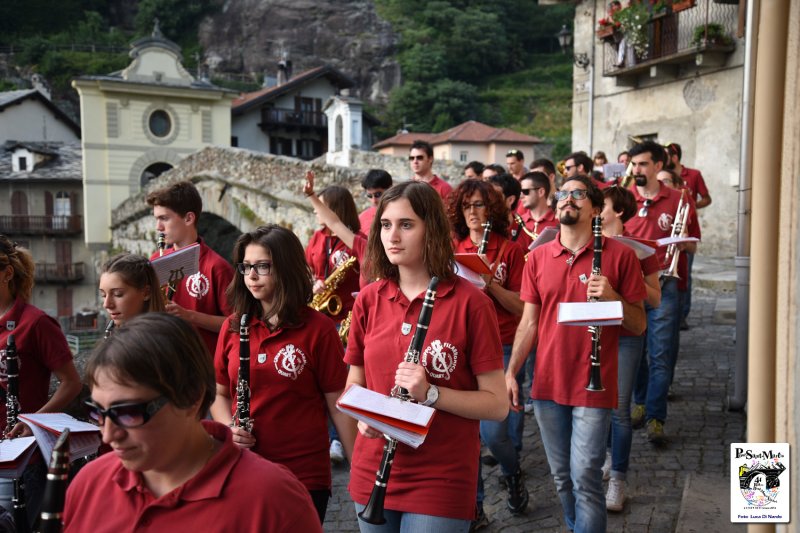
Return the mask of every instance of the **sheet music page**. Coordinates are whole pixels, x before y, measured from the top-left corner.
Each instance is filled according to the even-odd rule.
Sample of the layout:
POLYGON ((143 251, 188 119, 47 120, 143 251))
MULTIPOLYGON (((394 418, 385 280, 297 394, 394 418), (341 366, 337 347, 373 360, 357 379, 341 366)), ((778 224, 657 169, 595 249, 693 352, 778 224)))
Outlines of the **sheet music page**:
POLYGON ((639 260, 652 256, 656 252, 655 248, 634 239, 619 235, 612 238, 628 246, 634 250, 639 260))
POLYGON ((573 326, 606 325, 621 325, 623 316, 622 303, 619 301, 603 301, 601 302, 565 302, 559 303, 558 310, 558 324, 573 326))
POLYGON ((699 239, 695 237, 679 237, 666 237, 658 239, 657 242, 659 246, 666 246, 672 244, 686 243, 693 242, 699 242, 699 239))
POLYGON ((427 434, 420 434, 390 425, 370 417, 360 412, 356 412, 337 403, 337 409, 342 412, 355 419, 364 422, 374 429, 387 435, 415 449, 419 447, 425 440, 427 434))
POLYGON ((533 241, 529 247, 530 252, 531 251, 540 246, 555 239, 555 238, 558 233, 559 229, 552 227, 547 227, 541 232, 535 241, 533 241))
POLYGON ((454 261, 454 272, 459 276, 465 279, 471 283, 479 289, 483 289, 486 285, 486 284, 482 277, 478 274, 464 265, 457 261, 454 261))
POLYGON ((5 439, 0 442, 0 463, 15 461, 32 445, 36 442, 34 437, 19 437, 12 439, 5 439))
POLYGON ((151 263, 162 286, 168 283, 171 271, 183 270, 184 277, 189 277, 199 271, 199 261, 200 247, 199 243, 196 243, 158 258, 153 259, 151 263))
POLYGON ((58 438, 65 428, 69 428, 70 462, 79 458, 96 452, 100 443, 99 426, 78 420, 65 413, 37 413, 35 414, 22 414, 18 417, 26 422, 32 431, 44 459, 49 462, 53 449, 58 438))
POLYGON ((341 405, 353 407, 366 411, 379 414, 423 427, 427 426, 435 412, 434 408, 384 395, 354 384, 349 387, 342 395, 338 401, 341 405))
POLYGON ((7 439, 0 442, 0 474, 0 478, 9 479, 19 478, 27 466, 31 458, 37 449, 34 437, 19 437, 14 439, 7 439), (13 455, 17 455, 12 459, 7 458, 13 455))

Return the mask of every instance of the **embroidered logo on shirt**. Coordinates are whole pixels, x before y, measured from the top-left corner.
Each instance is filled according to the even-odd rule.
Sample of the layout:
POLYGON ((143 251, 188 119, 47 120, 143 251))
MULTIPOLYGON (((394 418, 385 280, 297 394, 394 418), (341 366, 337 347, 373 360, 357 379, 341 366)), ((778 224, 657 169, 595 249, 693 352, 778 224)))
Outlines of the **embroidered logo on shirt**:
POLYGON ((458 356, 458 350, 451 344, 437 339, 432 342, 424 351, 421 358, 421 364, 425 367, 428 374, 433 378, 449 380, 452 373, 456 368, 458 356))
POLYGON ((281 376, 287 377, 296 380, 302 372, 306 364, 307 360, 305 354, 299 349, 292 344, 288 344, 282 348, 274 358, 274 364, 277 371, 281 376))
POLYGON ((334 267, 334 268, 338 268, 341 264, 349 259, 350 255, 344 250, 338 250, 331 255, 331 261, 334 267))
POLYGON ((501 262, 497 268, 494 274, 494 279, 497 283, 501 285, 501 286, 505 284, 507 278, 508 270, 507 264, 505 262, 501 262))
POLYGON ((188 293, 193 297, 198 299, 204 297, 209 292, 210 284, 208 278, 202 273, 199 272, 186 279, 186 288, 188 293))
POLYGON ((257 360, 259 364, 263 364, 266 360, 267 353, 259 353, 257 356, 257 360))
POLYGON ((662 231, 669 231, 672 229, 673 221, 673 215, 666 213, 662 213, 659 217, 657 222, 659 227, 662 231))
POLYGON ((13 331, 15 328, 15 321, 11 320, 7 320, 9 321, 6 321, 6 329, 9 331, 13 331))

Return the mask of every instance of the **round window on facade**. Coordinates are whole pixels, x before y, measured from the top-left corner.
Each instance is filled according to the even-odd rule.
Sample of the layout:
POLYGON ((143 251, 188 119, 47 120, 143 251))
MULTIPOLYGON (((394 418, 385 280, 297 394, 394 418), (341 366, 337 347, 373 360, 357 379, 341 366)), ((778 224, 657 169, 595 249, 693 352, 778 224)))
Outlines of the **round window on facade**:
POLYGON ((160 138, 168 136, 172 129, 172 122, 169 113, 163 110, 157 110, 150 114, 149 121, 149 128, 152 134, 160 138))

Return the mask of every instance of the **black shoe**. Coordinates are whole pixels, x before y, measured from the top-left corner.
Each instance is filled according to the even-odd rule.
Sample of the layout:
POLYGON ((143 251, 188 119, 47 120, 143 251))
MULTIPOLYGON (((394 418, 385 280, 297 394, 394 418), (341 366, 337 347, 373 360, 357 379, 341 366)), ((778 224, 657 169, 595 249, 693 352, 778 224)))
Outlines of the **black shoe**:
POLYGON ((524 473, 519 468, 516 473, 510 476, 506 476, 506 484, 509 494, 507 502, 507 506, 512 515, 517 515, 522 513, 526 510, 529 499, 529 495, 525 483, 524 473))
POLYGON ((481 456, 481 461, 483 465, 490 467, 492 467, 498 464, 498 463, 497 459, 493 456, 491 455, 481 456))
POLYGON ((476 518, 471 522, 469 532, 471 533, 479 530, 484 528, 488 526, 489 522, 488 518, 485 513, 482 506, 476 506, 476 518))

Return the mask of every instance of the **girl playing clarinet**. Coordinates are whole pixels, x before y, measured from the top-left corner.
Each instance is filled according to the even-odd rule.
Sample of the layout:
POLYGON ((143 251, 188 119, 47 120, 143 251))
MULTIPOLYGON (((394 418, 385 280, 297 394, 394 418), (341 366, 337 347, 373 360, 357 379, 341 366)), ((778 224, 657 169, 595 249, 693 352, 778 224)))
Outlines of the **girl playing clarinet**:
POLYGON ((349 459, 352 452, 355 428, 351 420, 335 408, 335 403, 342 391, 347 377, 342 345, 333 322, 307 305, 311 297, 311 275, 305 261, 302 245, 291 231, 276 225, 268 225, 239 236, 234 249, 234 260, 238 272, 226 291, 234 314, 227 318, 221 330, 215 357, 216 398, 211 410, 214 420, 231 424, 238 377, 240 341, 239 327, 242 314, 249 315, 250 375, 252 434, 240 427, 233 427, 233 442, 270 460, 287 466, 308 489, 322 523, 330 494, 331 478, 326 416, 330 414, 349 459))
MULTIPOLYGON (((380 231, 370 231, 366 263, 370 266, 372 279, 380 278, 363 289, 355 304, 345 360, 351 365, 348 381, 387 395, 395 385, 407 389, 414 400, 438 409, 425 441, 417 450, 398 443, 385 498, 385 524, 377 527, 359 519, 360 531, 467 531, 476 509, 472 497, 476 491, 479 449, 478 420, 503 420, 508 413, 502 374, 502 350, 492 301, 476 288, 453 274, 450 229, 441 199, 435 190, 424 182, 406 182, 385 191, 376 213, 380 231), (413 335, 426 290, 433 275, 440 278, 428 331, 418 364, 404 361, 404 354, 413 335)), ((364 510, 375 482, 375 473, 381 461, 384 435, 359 422, 349 488, 358 513, 364 510)))

